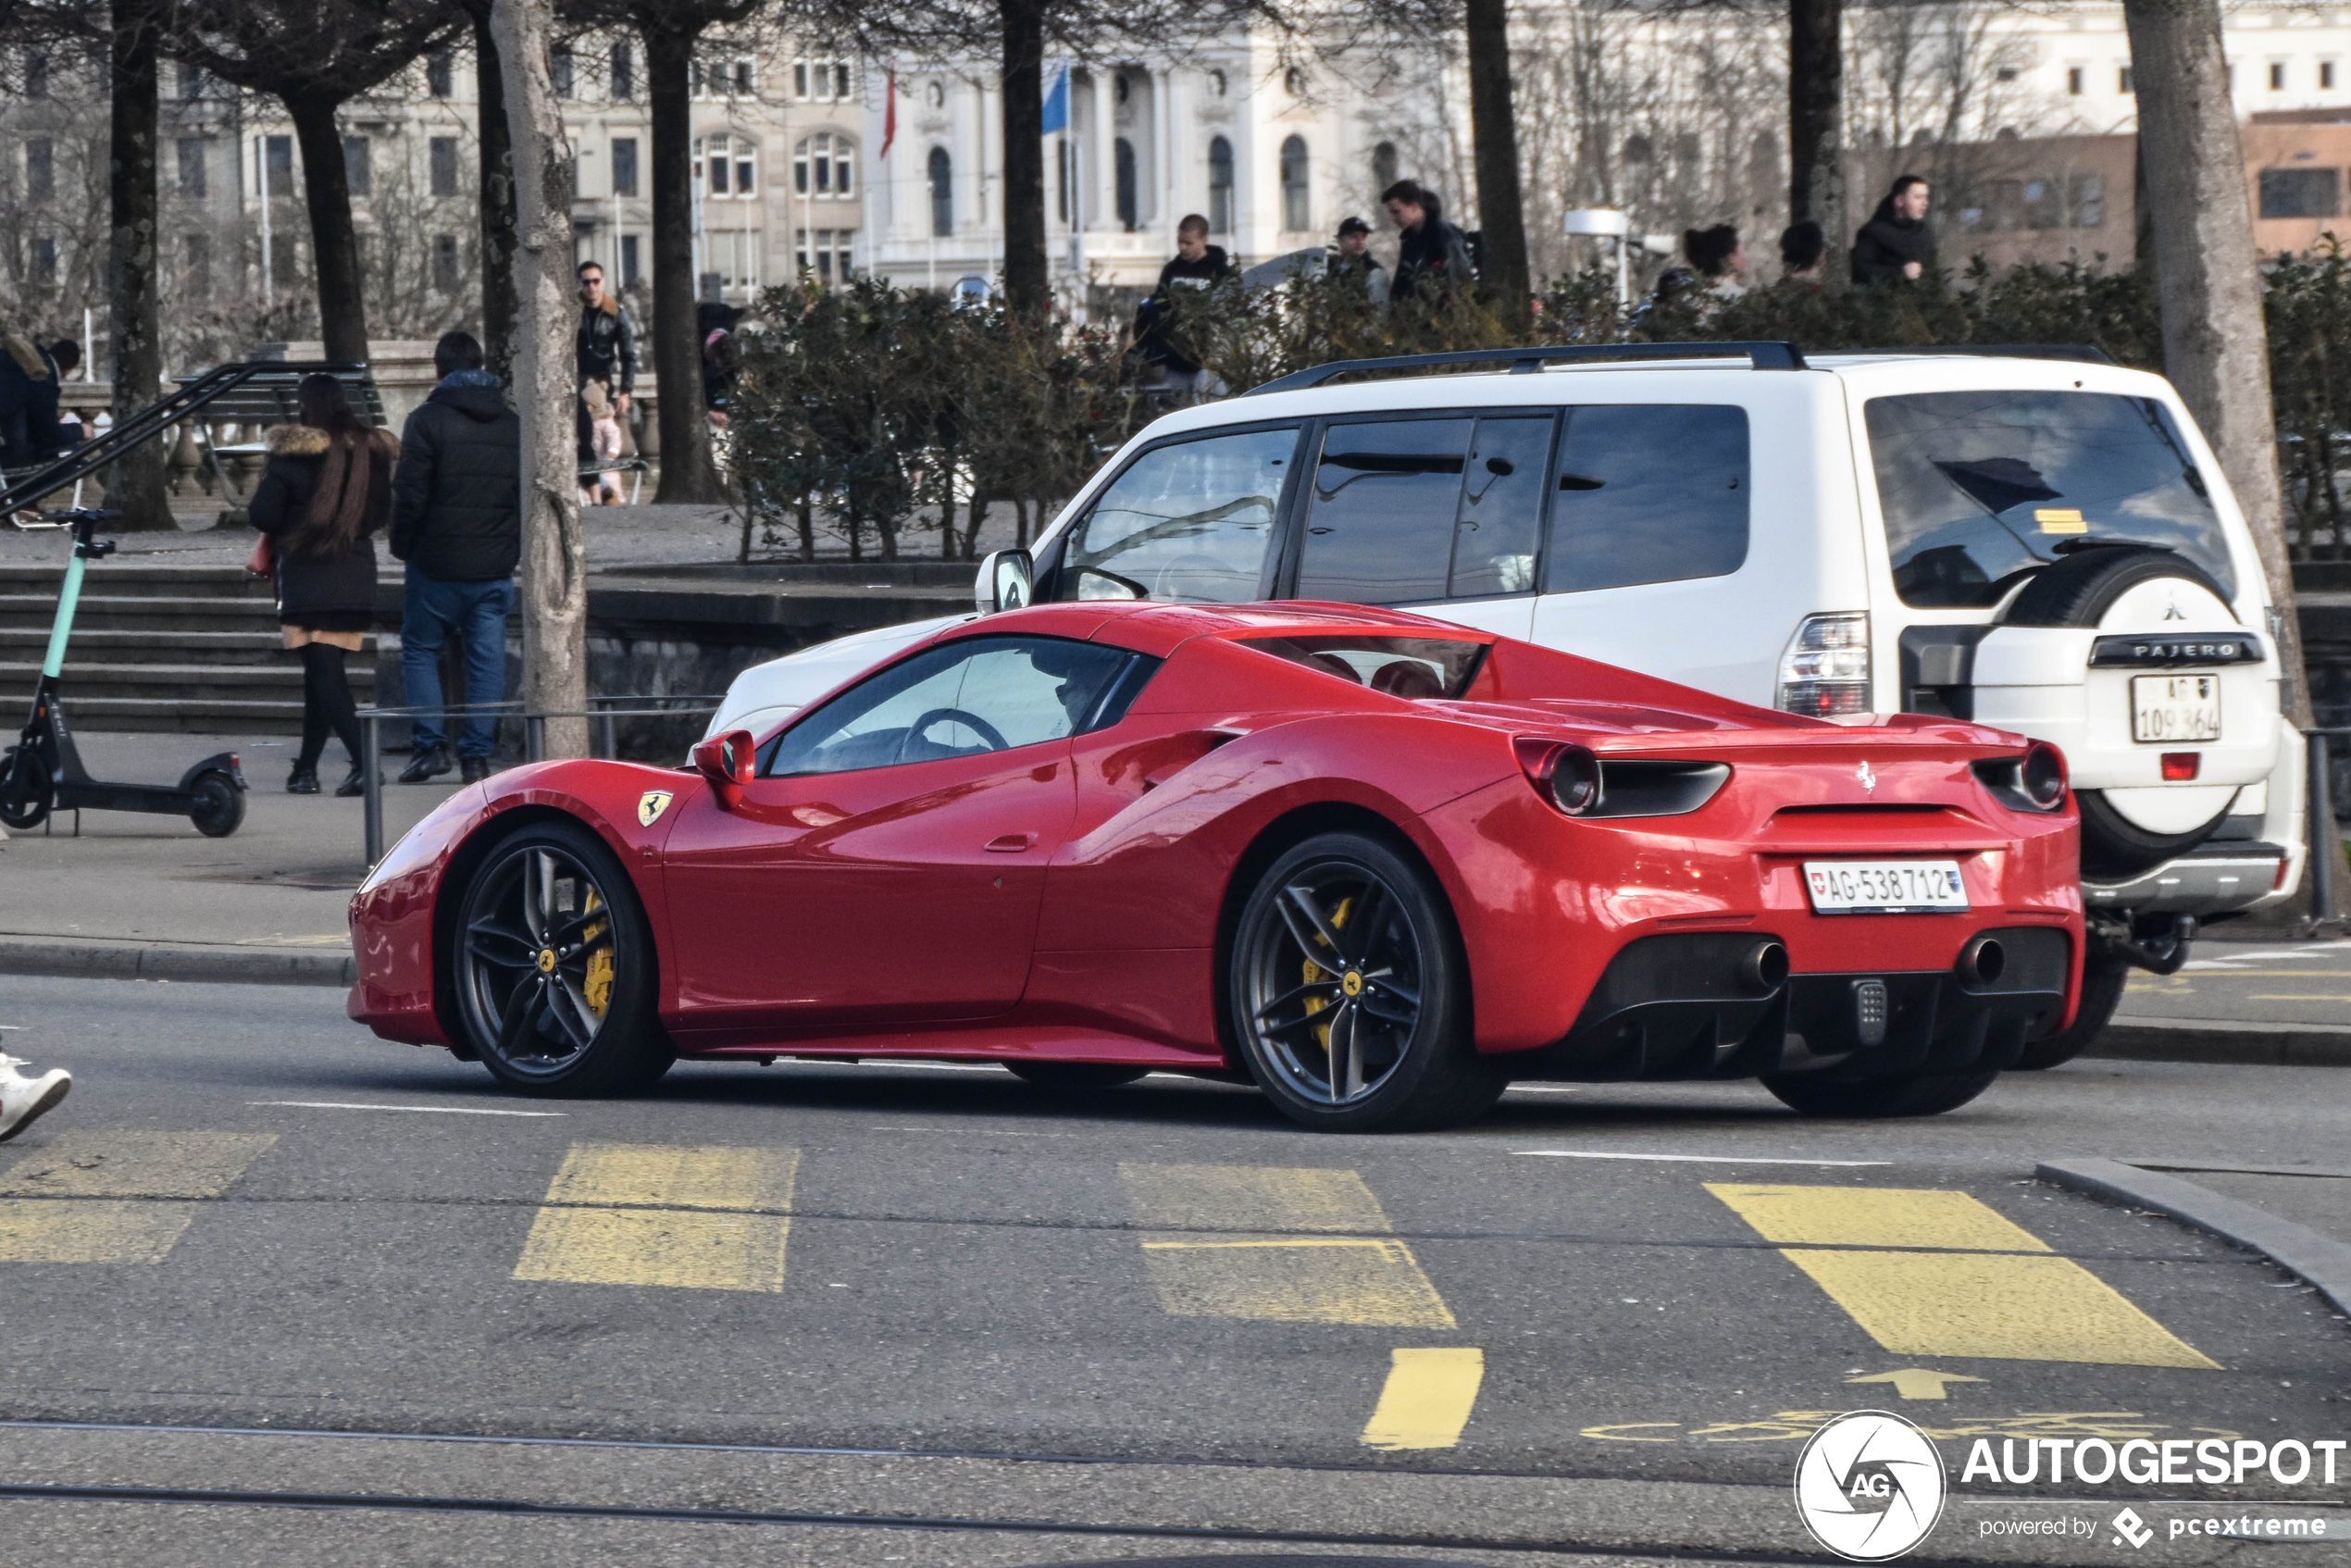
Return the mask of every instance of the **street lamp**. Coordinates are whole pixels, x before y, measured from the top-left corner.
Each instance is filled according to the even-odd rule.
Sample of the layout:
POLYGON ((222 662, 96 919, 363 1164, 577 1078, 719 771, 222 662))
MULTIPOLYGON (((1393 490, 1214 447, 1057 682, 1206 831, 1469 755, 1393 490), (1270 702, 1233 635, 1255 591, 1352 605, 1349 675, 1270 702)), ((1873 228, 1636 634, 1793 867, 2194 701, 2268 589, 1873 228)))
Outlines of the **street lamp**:
POLYGON ((1569 236, 1583 236, 1611 241, 1617 266, 1619 306, 1630 308, 1629 255, 1636 249, 1653 255, 1670 256, 1676 246, 1671 235, 1636 235, 1630 232, 1628 214, 1619 208, 1574 208, 1563 213, 1562 232, 1569 236))

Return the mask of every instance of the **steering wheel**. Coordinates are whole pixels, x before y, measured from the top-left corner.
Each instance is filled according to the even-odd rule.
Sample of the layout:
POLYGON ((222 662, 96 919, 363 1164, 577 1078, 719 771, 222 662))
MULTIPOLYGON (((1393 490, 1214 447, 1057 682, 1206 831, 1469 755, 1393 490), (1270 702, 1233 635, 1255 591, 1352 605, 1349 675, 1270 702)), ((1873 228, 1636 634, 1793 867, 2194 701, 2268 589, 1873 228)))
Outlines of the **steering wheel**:
POLYGON ((1151 598, 1185 598, 1180 590, 1185 579, 1204 574, 1229 578, 1232 574, 1230 564, 1204 553, 1195 552, 1179 556, 1162 566, 1155 575, 1151 598))
POLYGON ((980 736, 990 751, 1009 750, 1009 743, 999 730, 984 719, 963 709, 952 707, 941 707, 927 711, 915 720, 907 732, 910 740, 921 739, 928 728, 936 723, 952 720, 962 724, 980 736))

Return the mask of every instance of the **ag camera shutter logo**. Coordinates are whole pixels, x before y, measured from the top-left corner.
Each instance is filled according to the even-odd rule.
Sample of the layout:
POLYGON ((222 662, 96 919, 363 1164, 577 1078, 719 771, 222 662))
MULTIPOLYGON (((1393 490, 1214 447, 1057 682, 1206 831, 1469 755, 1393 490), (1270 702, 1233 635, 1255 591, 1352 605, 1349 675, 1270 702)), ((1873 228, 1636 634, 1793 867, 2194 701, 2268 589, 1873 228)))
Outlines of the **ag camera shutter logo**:
POLYGON ((1816 1430, 1798 1458, 1794 1487, 1797 1510, 1810 1532, 1825 1549, 1849 1561, 1872 1562, 1888 1561, 1912 1549, 1934 1528, 1947 1497, 1947 1475, 1938 1451, 1924 1432, 1902 1417, 1883 1412, 1862 1411, 1840 1415, 1816 1430))

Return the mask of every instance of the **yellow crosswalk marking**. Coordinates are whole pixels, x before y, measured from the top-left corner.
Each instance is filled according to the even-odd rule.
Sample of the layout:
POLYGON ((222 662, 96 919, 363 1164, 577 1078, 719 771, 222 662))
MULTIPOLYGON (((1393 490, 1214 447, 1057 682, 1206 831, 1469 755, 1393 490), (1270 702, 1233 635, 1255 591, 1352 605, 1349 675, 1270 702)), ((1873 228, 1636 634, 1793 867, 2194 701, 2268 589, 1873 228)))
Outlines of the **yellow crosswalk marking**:
POLYGON ((2078 1263, 2052 1254, 2047 1245, 1967 1193, 1939 1190, 1708 1183, 1705 1187, 1768 1240, 1790 1246, 1782 1254, 1806 1273, 1882 1347, 1900 1354, 2217 1369, 2217 1365, 2078 1263))
POLYGON ((62 1135, 0 1175, 0 1262, 160 1263, 190 1225, 197 1210, 193 1202, 157 1200, 207 1200, 226 1190, 275 1139, 274 1135, 77 1130, 62 1135))
POLYGON ((800 1151, 791 1148, 693 1147, 583 1142, 573 1144, 539 1212, 514 1276, 516 1279, 774 1292, 783 1289, 789 1218, 800 1151))
POLYGON ((1362 1444, 1388 1450, 1443 1449, 1456 1446, 1474 1409, 1484 1374, 1484 1351, 1474 1348, 1394 1349, 1391 1368, 1379 1401, 1361 1437, 1362 1444))
POLYGON ((1147 1267, 1165 1312, 1176 1315, 1450 1328, 1456 1322, 1406 1244, 1380 1234, 1390 1228, 1383 1209, 1355 1172, 1345 1170, 1122 1163, 1120 1172, 1135 1221, 1155 1231, 1142 1242, 1147 1267), (1343 1238, 1312 1234, 1341 1231, 1364 1233, 1343 1238))

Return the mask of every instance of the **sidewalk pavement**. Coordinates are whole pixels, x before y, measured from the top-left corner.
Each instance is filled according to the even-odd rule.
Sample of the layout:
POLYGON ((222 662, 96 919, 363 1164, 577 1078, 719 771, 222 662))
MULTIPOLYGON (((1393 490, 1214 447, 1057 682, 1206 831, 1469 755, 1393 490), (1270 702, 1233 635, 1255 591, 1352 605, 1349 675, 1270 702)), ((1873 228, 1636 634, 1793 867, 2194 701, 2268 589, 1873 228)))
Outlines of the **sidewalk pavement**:
MULTIPOLYGON (((363 874, 361 801, 283 793, 293 748, 290 737, 238 740, 214 736, 82 733, 79 738, 87 765, 102 778, 169 780, 199 757, 225 748, 239 751, 251 786, 246 823, 228 840, 205 840, 184 819, 105 812, 84 813, 77 840, 71 815, 0 842, 0 974, 348 986, 354 980, 345 908, 363 874)), ((2152 1061, 2351 1066, 2351 941, 2200 941, 2191 963, 2175 977, 2133 976, 2118 1018, 2087 1055, 2152 1061)), ((406 787, 389 782, 402 758, 386 759, 388 842, 454 791, 454 782, 406 787)), ((346 770, 339 742, 330 742, 319 773, 330 789, 346 770)))

